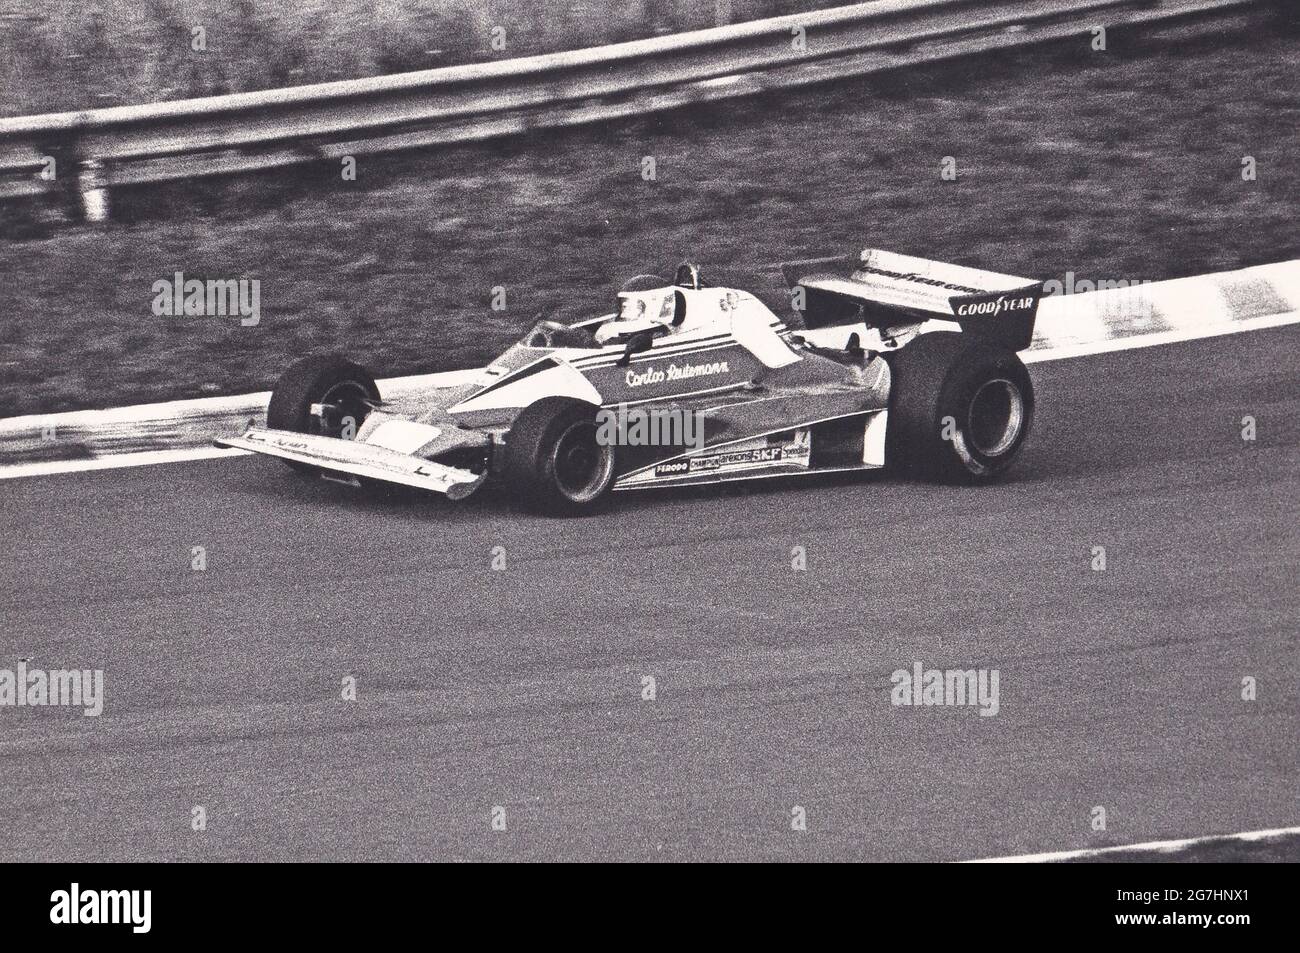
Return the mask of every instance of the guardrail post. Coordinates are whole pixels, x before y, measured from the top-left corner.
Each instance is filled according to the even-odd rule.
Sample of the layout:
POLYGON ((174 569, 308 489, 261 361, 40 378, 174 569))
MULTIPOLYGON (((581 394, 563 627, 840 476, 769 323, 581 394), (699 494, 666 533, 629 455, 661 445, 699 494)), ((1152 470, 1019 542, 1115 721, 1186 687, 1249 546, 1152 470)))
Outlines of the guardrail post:
POLYGON ((91 158, 81 161, 79 165, 78 184, 84 220, 95 223, 104 222, 109 218, 110 204, 105 165, 101 160, 91 158))

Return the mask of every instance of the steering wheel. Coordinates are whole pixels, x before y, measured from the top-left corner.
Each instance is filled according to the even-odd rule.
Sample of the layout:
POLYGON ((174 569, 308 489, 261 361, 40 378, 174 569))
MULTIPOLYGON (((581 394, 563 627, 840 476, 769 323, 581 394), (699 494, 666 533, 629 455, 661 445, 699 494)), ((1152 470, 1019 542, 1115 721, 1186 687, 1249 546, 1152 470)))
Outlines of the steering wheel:
POLYGON ((597 346, 592 331, 581 328, 575 328, 560 322, 548 320, 539 320, 528 334, 524 342, 525 346, 536 348, 589 348, 597 346))
POLYGON ((553 343, 558 332, 570 330, 567 326, 559 322, 547 320, 542 320, 535 324, 525 343, 528 347, 543 348, 558 346, 553 343))

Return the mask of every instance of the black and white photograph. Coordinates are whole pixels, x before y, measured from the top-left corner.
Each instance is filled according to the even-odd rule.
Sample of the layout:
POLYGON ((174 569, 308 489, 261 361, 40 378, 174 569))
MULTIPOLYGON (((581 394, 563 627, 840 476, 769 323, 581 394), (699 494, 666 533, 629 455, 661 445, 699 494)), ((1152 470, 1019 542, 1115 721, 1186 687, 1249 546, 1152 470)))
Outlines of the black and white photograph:
POLYGON ((54 0, 0 1, 0 862, 40 888, 6 917, 78 937, 200 931, 158 888, 277 875, 245 865, 379 863, 945 863, 944 882, 1062 884, 1086 868, 1092 892, 1051 896, 1059 925, 1247 942, 1261 922, 1241 866, 1300 862, 1300 4, 1285 0, 54 0), (1214 865, 1210 876, 1176 877, 1150 864, 1214 865))

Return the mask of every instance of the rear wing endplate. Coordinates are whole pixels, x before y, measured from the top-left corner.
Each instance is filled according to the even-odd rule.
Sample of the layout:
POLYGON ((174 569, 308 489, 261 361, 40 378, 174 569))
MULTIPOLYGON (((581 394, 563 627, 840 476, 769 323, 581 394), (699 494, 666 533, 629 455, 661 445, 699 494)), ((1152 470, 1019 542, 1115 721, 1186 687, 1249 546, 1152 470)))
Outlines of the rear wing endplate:
POLYGON ((880 328, 933 319, 955 321, 963 331, 991 339, 1016 351, 1029 347, 1039 302, 1043 292, 1044 282, 869 248, 857 256, 844 256, 785 263, 780 267, 789 287, 804 289, 804 324, 809 328, 860 321, 880 328))

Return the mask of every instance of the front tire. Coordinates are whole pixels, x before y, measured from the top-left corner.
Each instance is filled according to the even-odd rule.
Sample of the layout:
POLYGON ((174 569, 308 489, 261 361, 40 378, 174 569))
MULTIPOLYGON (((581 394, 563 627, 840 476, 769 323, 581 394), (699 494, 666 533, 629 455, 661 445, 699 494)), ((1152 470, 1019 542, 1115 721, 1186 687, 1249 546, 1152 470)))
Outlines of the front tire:
MULTIPOLYGON (((282 374, 273 391, 267 412, 267 425, 273 429, 352 440, 374 403, 380 400, 379 390, 372 376, 360 365, 339 355, 318 355, 303 358, 293 364, 282 374), (313 408, 319 409, 321 413, 313 413, 313 408)), ((307 464, 285 460, 286 464, 298 472, 313 473, 318 469, 307 464)))
POLYGON ((985 483, 1009 469, 1021 451, 1032 426, 1035 394, 1026 368, 1015 353, 953 332, 925 333, 888 357, 892 374, 890 412, 886 450, 888 464, 908 475, 952 483, 985 483))
POLYGON ((517 504, 529 510, 550 515, 582 515, 599 510, 606 501, 615 478, 615 447, 597 440, 597 407, 587 402, 565 397, 546 397, 530 405, 519 414, 507 435, 502 458, 501 478, 517 504))

